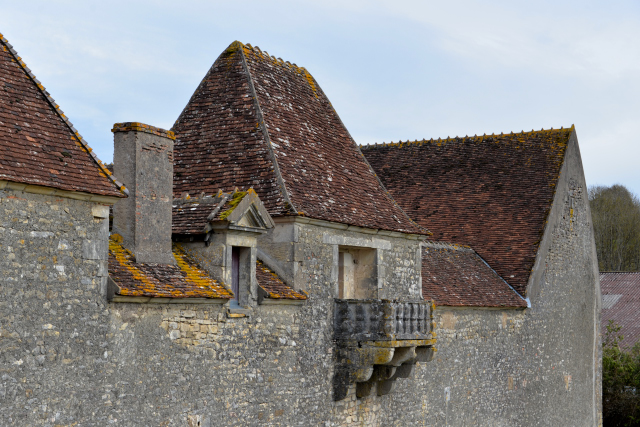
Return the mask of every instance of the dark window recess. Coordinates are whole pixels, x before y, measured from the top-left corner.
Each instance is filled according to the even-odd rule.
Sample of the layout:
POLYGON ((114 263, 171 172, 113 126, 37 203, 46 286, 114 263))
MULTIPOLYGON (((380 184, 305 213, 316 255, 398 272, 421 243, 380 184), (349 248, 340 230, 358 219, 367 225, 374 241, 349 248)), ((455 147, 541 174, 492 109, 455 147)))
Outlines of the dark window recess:
POLYGON ((239 291, 240 271, 240 247, 232 247, 232 291, 234 295, 233 303, 234 302, 238 305, 240 300, 239 296, 240 290, 239 291))

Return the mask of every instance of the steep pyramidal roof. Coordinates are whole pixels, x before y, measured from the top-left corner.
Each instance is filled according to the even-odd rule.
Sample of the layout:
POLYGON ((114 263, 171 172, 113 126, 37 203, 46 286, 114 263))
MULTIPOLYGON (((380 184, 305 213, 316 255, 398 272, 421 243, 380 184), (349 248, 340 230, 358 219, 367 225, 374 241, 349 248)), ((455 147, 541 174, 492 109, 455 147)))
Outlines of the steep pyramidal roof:
POLYGON ((473 137, 365 146, 361 147, 363 153, 386 187, 398 203, 417 223, 433 232, 433 240, 469 245, 503 278, 520 294, 524 295, 555 193, 555 189, 569 139, 574 130, 568 129, 473 137))
POLYGON ((107 169, 97 158, 39 82, 35 78, 9 43, 0 34, 0 180, 50 187, 63 190, 83 192, 107 196, 124 197, 124 187, 113 179, 107 169))
POLYGON ((237 187, 243 190, 253 187, 272 216, 299 215, 363 227, 421 234, 429 233, 414 224, 389 196, 365 160, 327 98, 315 80, 305 69, 272 57, 256 48, 235 41, 221 54, 207 74, 173 127, 176 134, 174 174, 174 195, 179 198, 184 191, 192 194, 228 192, 237 187))

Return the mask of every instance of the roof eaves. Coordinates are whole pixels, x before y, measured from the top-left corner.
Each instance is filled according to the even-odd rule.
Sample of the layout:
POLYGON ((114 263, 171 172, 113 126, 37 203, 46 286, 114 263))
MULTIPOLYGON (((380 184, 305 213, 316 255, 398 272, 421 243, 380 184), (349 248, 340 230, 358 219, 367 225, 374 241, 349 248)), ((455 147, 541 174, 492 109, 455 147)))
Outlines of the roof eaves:
POLYGON ((129 196, 129 192, 126 188, 123 183, 119 182, 102 162, 98 158, 92 149, 84 139, 59 107, 59 106, 40 82, 26 65, 17 52, 4 36, 0 32, 0 42, 5 46, 16 61, 33 81, 41 92, 47 101, 53 108, 58 115, 68 127, 75 137, 77 142, 81 145, 92 158, 98 166, 120 191, 123 197, 129 196))

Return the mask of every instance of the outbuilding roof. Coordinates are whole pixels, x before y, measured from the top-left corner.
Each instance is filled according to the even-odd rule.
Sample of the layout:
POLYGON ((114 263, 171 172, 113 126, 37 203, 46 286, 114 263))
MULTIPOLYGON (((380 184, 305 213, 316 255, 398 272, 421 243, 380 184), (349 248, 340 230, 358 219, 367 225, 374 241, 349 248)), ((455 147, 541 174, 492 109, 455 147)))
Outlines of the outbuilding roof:
POLYGON ((429 233, 415 224, 390 197, 365 160, 323 91, 306 69, 274 57, 256 48, 235 41, 217 59, 197 89, 173 127, 177 138, 174 149, 174 193, 177 198, 185 192, 193 194, 232 191, 236 186, 243 190, 253 187, 272 216, 296 215, 370 228, 421 234, 429 233))
POLYGON ((197 264, 182 248, 179 244, 173 244, 173 254, 177 262, 176 266, 152 263, 137 263, 132 253, 122 246, 118 235, 113 235, 109 242, 109 276, 119 288, 117 295, 139 297, 192 298, 230 299, 234 294, 222 283, 210 277, 205 270, 201 269, 197 264))
POLYGON ((546 130, 495 135, 489 135, 362 146, 361 150, 392 196, 414 221, 433 232, 432 240, 469 245, 503 278, 521 295, 525 295, 527 284, 555 195, 555 190, 568 141, 575 131, 572 127, 567 129, 546 130))
POLYGON ((601 320, 602 334, 606 333, 606 327, 611 319, 623 328, 619 331, 623 336, 622 346, 631 347, 640 340, 640 272, 605 272, 600 274, 600 285, 602 297, 602 305, 601 320))
POLYGON ((125 197, 126 190, 123 185, 115 180, 86 143, 42 85, 35 77, 5 38, 0 33, 0 180, 50 187, 63 190, 108 196, 125 197))
MULTIPOLYGON (((174 243, 172 251, 177 263, 173 265, 169 265, 153 263, 137 263, 132 253, 122 246, 120 235, 112 235, 109 241, 109 276, 118 288, 114 295, 132 297, 232 299, 233 293, 228 286, 219 280, 213 278, 184 250, 180 244, 174 243)), ((306 295, 296 291, 282 281, 278 275, 258 260, 256 264, 256 279, 266 298, 289 300, 307 300, 306 295)))
POLYGON ((424 244, 422 260, 422 283, 423 297, 427 300, 433 299, 438 306, 465 306, 515 308, 526 308, 528 303, 503 280, 473 249, 458 245, 429 242, 424 244))
POLYGON ((292 288, 284 283, 280 277, 262 262, 258 259, 256 267, 256 278, 259 285, 263 290, 266 298, 275 299, 302 300, 306 300, 308 296, 296 291, 292 288))

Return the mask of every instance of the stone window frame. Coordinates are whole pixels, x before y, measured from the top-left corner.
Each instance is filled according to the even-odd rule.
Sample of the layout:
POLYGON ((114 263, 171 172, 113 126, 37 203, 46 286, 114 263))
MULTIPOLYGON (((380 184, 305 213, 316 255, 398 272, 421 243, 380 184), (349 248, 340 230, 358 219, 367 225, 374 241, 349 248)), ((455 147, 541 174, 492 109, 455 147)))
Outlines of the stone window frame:
POLYGON ((385 270, 382 260, 384 250, 392 250, 392 243, 386 240, 374 238, 362 238, 337 235, 330 232, 325 232, 323 236, 323 243, 333 245, 333 260, 331 276, 331 280, 334 285, 333 293, 335 298, 339 298, 339 268, 340 248, 354 248, 375 250, 375 281, 377 289, 376 292, 378 298, 384 284, 385 270))

